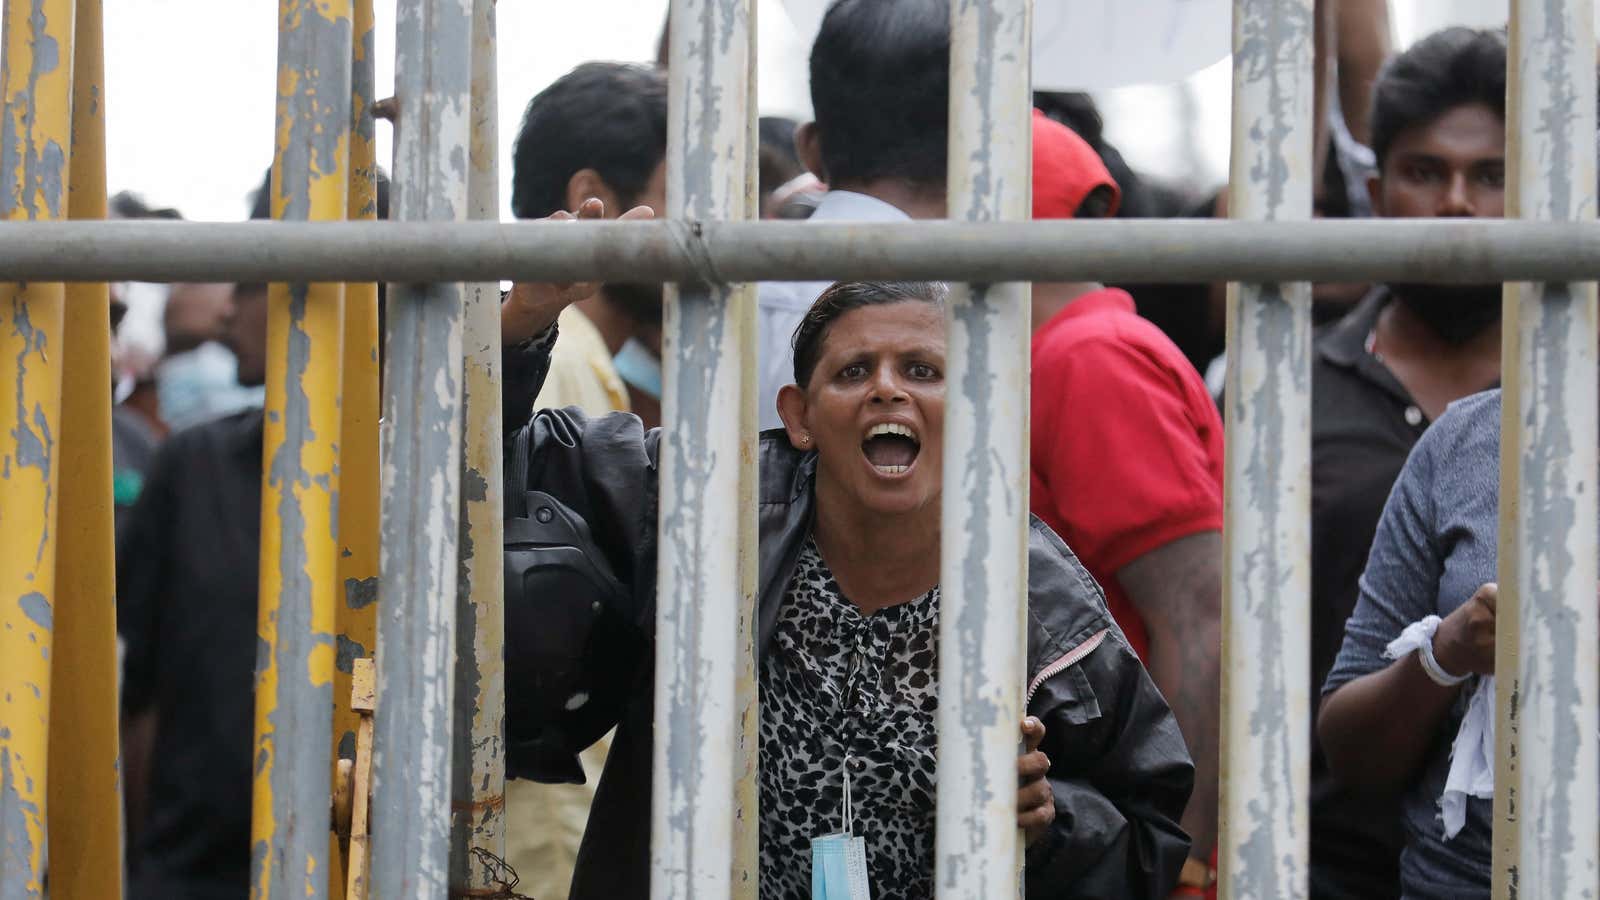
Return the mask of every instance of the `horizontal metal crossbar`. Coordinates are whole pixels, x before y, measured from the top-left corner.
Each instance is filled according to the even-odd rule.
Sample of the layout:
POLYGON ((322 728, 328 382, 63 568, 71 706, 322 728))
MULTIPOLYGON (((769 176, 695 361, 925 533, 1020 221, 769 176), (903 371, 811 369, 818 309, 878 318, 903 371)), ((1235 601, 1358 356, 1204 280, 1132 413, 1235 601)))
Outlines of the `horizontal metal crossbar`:
POLYGON ((1264 222, 1138 220, 971 223, 932 221, 899 223, 707 222, 490 223, 486 222, 291 222, 206 223, 129 221, 0 223, 0 281, 96 281, 217 282, 278 280, 423 282, 486 281, 794 281, 860 279, 1166 282, 1342 280, 1469 282, 1594 280, 1600 277, 1600 223, 1493 220, 1423 220, 1264 222))

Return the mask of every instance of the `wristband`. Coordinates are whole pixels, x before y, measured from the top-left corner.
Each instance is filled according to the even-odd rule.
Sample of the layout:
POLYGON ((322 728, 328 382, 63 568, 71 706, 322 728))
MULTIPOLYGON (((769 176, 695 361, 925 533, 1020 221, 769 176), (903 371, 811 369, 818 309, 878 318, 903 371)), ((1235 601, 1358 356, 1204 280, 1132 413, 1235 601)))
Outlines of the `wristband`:
POLYGON ((1421 637, 1417 651, 1418 660, 1423 670, 1430 680, 1442 687, 1456 687, 1471 678, 1471 673, 1464 675, 1452 675, 1439 664, 1434 654, 1433 639, 1442 620, 1436 615, 1429 615, 1419 622, 1421 637))

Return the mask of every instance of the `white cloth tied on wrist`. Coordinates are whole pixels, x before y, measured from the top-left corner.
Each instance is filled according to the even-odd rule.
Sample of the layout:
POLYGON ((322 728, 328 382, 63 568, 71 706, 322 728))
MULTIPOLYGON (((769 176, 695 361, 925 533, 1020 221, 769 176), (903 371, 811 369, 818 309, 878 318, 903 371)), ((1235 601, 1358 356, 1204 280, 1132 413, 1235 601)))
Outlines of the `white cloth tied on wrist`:
MULTIPOLYGON (((1493 676, 1484 676, 1478 680, 1452 746, 1450 764, 1443 793, 1438 802, 1445 840, 1453 839, 1464 827, 1468 798, 1492 799, 1494 792, 1495 742, 1495 684, 1493 676)), ((1442 686, 1458 685, 1472 677, 1451 675, 1440 667, 1432 652, 1433 638, 1441 621, 1437 615, 1431 615, 1406 627, 1400 635, 1386 646, 1384 657, 1397 660, 1411 652, 1417 652, 1423 669, 1431 679, 1442 686)))
POLYGON ((1433 651, 1433 640, 1442 620, 1438 615, 1429 615, 1405 628, 1401 635, 1387 645, 1384 656, 1391 659, 1398 659, 1410 652, 1417 651, 1419 661, 1424 671, 1433 682, 1444 687, 1454 687, 1468 680, 1472 674, 1454 675, 1445 671, 1436 660, 1433 651))

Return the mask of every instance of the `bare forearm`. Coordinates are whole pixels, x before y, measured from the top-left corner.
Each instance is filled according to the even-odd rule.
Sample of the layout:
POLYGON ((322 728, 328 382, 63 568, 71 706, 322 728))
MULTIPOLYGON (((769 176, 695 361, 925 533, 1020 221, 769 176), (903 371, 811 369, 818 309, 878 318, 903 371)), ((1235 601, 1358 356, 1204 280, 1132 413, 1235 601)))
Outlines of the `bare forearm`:
POLYGON ((1460 687, 1437 686, 1425 673, 1415 653, 1411 653, 1378 671, 1346 683, 1324 698, 1317 721, 1318 734, 1333 773, 1348 784, 1379 788, 1388 788, 1408 781, 1421 764, 1460 687))
POLYGON ((1323 174, 1326 165, 1329 148, 1328 137, 1328 113, 1330 93, 1337 65, 1338 39, 1337 17, 1339 0, 1315 0, 1314 11, 1313 130, 1313 196, 1320 198, 1325 190, 1323 174))
POLYGON ((1181 538, 1143 555, 1120 570, 1117 577, 1148 628, 1149 640, 1146 667, 1175 715, 1195 766, 1195 786, 1181 823, 1192 838, 1191 857, 1208 860, 1216 840, 1218 821, 1221 649, 1221 533, 1210 530, 1181 538))
POLYGON ((1338 15, 1338 87, 1344 119, 1352 136, 1365 145, 1370 143, 1370 109, 1372 88, 1381 67, 1391 52, 1388 0, 1341 0, 1338 15))
POLYGON ((1218 827, 1220 707, 1220 625, 1219 621, 1214 627, 1199 634, 1178 635, 1164 629, 1149 631, 1148 667, 1153 681, 1171 706, 1195 767, 1194 789, 1181 823, 1192 839, 1190 857, 1208 860, 1216 841, 1218 827))

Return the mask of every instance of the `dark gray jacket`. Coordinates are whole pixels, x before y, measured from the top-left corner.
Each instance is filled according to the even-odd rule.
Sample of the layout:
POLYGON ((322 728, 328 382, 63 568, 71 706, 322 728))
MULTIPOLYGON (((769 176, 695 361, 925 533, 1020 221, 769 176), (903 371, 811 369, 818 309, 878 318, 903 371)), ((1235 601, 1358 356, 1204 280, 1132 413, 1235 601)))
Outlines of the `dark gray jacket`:
MULTIPOLYGON (((627 414, 588 419, 574 410, 541 410, 507 441, 508 466, 527 475, 528 519, 508 519, 507 698, 510 773, 545 781, 582 780, 575 755, 615 725, 617 729, 580 851, 571 896, 577 900, 648 896, 656 559, 658 435, 627 414), (518 533, 538 546, 579 545, 585 558, 516 568, 518 533), (518 530, 542 519, 567 528, 565 539, 552 540, 518 530), (564 701, 580 691, 590 699, 573 713, 564 701)), ((1030 898, 1166 898, 1175 882, 1190 845, 1178 822, 1192 789, 1193 768, 1175 719, 1107 611, 1101 590, 1075 556, 1045 524, 1033 519, 1029 546, 1028 712, 1044 721, 1057 811, 1055 826, 1026 855, 1026 895, 1030 898)), ((813 520, 815 455, 795 452, 777 431, 761 435, 758 654, 769 646, 785 592, 813 520)), ((507 422, 527 421, 526 412, 549 363, 536 347, 507 365, 507 422)))

